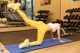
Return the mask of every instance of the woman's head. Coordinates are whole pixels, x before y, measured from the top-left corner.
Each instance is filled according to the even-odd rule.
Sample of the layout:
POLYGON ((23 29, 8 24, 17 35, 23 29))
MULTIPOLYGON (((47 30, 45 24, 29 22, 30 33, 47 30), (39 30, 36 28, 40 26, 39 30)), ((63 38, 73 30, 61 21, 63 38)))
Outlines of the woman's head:
POLYGON ((59 19, 58 20, 57 18, 56 23, 58 23, 62 26, 63 25, 63 21, 59 19))

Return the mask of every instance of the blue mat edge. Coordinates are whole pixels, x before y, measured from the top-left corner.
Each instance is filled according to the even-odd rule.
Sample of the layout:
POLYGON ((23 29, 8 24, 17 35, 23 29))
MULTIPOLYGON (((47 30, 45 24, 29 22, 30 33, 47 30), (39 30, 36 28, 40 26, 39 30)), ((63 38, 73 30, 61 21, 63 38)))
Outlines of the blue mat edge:
MULTIPOLYGON (((64 43, 58 44, 57 45, 62 45, 62 44, 65 44, 73 41, 65 38, 62 38, 62 39, 68 40, 67 42, 64 43)), ((8 51, 9 49, 7 49, 7 47, 9 47, 9 46, 13 46, 13 45, 19 45, 19 44, 8 45, 8 46, 5 46, 8 51)), ((24 52, 34 51, 34 50, 42 49, 42 48, 34 49, 34 50, 24 51, 24 52)), ((51 45, 51 46, 43 47, 43 48, 48 48, 48 47, 56 46, 56 45, 51 45)), ((46 39, 46 40, 51 40, 51 39, 46 39)), ((19 52, 19 53, 23 53, 23 52, 19 52)), ((45 41, 45 40, 44 40, 45 41)), ((54 40, 55 41, 55 40, 54 40)), ((18 53, 18 52, 17 52, 18 53)))

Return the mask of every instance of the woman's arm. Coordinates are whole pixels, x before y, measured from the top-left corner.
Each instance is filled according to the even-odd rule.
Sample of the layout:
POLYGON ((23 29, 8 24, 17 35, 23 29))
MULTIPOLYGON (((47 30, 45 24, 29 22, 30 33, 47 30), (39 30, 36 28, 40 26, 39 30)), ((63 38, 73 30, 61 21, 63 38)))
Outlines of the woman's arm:
POLYGON ((62 40, 61 41, 60 32, 60 25, 58 26, 59 28, 58 27, 57 31, 58 40, 61 42, 66 42, 62 40))
POLYGON ((54 38, 54 33, 50 30, 51 37, 54 41, 56 38, 54 38))
POLYGON ((60 33, 60 29, 57 29, 57 34, 59 42, 61 40, 60 33))

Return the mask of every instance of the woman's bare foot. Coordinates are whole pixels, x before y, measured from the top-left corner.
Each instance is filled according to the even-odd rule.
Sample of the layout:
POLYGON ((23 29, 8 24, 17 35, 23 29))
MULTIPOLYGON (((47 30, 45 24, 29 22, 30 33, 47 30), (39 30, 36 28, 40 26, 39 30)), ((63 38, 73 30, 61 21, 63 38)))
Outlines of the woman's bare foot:
POLYGON ((19 48, 21 48, 28 47, 29 43, 29 39, 26 39, 24 42, 20 43, 19 48))

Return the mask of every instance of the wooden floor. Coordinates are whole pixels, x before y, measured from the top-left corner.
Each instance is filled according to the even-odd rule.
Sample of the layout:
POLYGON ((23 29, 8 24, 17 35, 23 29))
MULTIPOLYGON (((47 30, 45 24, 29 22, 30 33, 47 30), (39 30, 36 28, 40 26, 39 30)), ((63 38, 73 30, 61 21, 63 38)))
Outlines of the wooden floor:
POLYGON ((0 44, 0 49, 3 49, 4 51, 4 53, 10 53, 1 42, 0 44))
POLYGON ((69 43, 67 44, 59 45, 51 47, 45 48, 46 49, 41 49, 29 52, 24 52, 27 53, 80 53, 80 41, 76 41, 76 42, 69 43))
MULTIPOLYGON (((80 41, 76 41, 74 42, 73 42, 65 44, 55 46, 46 48, 41 49, 28 52, 24 52, 27 53, 80 53, 80 41)), ((0 44, 0 49, 1 47, 4 51, 4 53, 11 53, 7 50, 6 50, 5 46, 1 43, 0 44)))
MULTIPOLYGON (((1 43, 0 43, 0 49, 3 49, 4 50, 4 53, 11 53, 5 48, 6 45, 10 45, 15 43, 17 44, 17 43, 20 43, 23 42, 23 40, 25 40, 26 38, 29 38, 30 40, 35 40, 36 36, 37 33, 36 33, 36 30, 29 30, 29 31, 20 31, 18 32, 18 30, 21 30, 21 29, 26 30, 25 28, 21 28, 21 29, 17 28, 17 32, 0 33, 0 37, 1 38, 0 41, 1 43), (17 39, 19 39, 18 41, 17 39), (11 39, 12 41, 10 41, 11 39), (13 35, 11 36, 11 35, 13 35), (25 35, 23 36, 23 35, 25 35), (34 39, 33 38, 34 37, 34 39), (2 44, 2 43, 4 43, 2 44), (3 45, 3 44, 5 44, 3 45), (35 35, 35 36, 34 36, 35 35), (4 45, 5 45, 5 46, 4 45)), ((48 47, 48 48, 43 48, 43 49, 35 50, 35 51, 25 52, 25 53, 80 53, 80 33, 77 33, 73 31, 73 33, 74 35, 73 36, 68 36, 68 37, 66 37, 66 38, 73 40, 75 42, 67 43, 67 44, 57 45, 58 46, 48 47)), ((51 38, 51 36, 49 36, 49 33, 46 34, 46 36, 45 36, 45 40, 46 38, 51 38)), ((11 30, 14 30, 14 28, 11 29, 11 28, 8 28, 7 30, 11 31, 11 30), (9 29, 10 29, 10 30, 9 29)), ((2 29, 0 29, 0 32, 6 31, 6 29, 2 31, 2 29)), ((31 27, 28 28, 28 29, 31 29, 31 27)), ((32 29, 33 29, 33 28, 32 29)), ((64 37, 65 38, 65 37, 64 37)))

